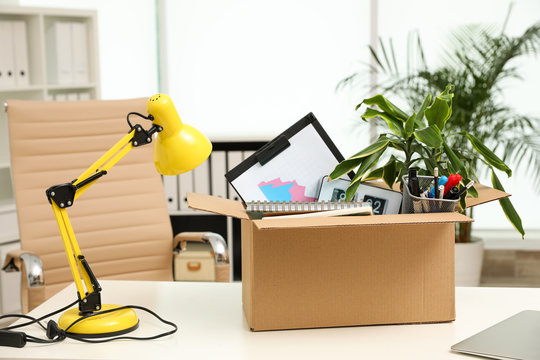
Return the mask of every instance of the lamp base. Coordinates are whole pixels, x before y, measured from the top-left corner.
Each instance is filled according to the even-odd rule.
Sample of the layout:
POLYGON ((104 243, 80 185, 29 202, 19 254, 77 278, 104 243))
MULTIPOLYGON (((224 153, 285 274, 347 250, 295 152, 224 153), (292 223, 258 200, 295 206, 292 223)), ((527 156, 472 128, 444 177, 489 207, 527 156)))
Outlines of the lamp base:
MULTIPOLYGON (((139 321, 135 311, 128 308, 104 314, 96 315, 84 320, 83 319, 67 330, 69 334, 95 338, 115 336, 128 333, 138 328, 139 321)), ((82 317, 79 313, 79 308, 72 308, 62 314, 58 322, 59 328, 66 330, 73 322, 82 317)), ((101 311, 120 307, 120 305, 103 304, 101 311)))

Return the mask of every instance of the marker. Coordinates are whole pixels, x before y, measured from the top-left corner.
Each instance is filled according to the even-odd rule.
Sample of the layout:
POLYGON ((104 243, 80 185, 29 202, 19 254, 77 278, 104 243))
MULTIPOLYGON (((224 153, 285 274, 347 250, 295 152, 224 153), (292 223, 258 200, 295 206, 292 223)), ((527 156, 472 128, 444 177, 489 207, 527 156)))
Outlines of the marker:
POLYGON ((459 190, 457 186, 453 186, 446 194, 443 198, 445 199, 452 200, 458 199, 458 196, 459 190))
POLYGON ((411 195, 416 196, 418 197, 420 191, 419 187, 419 183, 417 175, 417 169, 413 167, 414 168, 409 168, 408 179, 409 184, 409 188, 411 195))

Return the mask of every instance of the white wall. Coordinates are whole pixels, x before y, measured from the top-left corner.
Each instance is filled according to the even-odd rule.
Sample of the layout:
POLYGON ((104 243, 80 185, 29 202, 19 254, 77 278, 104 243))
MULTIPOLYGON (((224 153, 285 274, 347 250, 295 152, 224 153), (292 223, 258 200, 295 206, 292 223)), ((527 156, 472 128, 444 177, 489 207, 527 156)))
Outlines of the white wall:
POLYGON ((336 95, 335 89, 337 82, 350 73, 354 62, 368 59, 365 46, 369 40, 369 1, 342 0, 338 1, 308 0, 291 1, 279 0, 268 2, 241 0, 222 1, 218 0, 183 1, 164 0, 160 3, 166 7, 167 50, 169 54, 166 62, 168 86, 167 92, 173 97, 181 117, 187 122, 195 125, 212 137, 245 137, 272 138, 309 112, 313 112, 337 144, 342 146, 350 141, 348 121, 353 113, 353 104, 347 96, 336 95))
POLYGON ((155 4, 153 0, 19 0, 19 6, 75 8, 93 10, 98 10, 98 36, 100 63, 101 95, 102 99, 117 99, 139 97, 149 97, 158 91, 158 82, 156 38, 155 4))

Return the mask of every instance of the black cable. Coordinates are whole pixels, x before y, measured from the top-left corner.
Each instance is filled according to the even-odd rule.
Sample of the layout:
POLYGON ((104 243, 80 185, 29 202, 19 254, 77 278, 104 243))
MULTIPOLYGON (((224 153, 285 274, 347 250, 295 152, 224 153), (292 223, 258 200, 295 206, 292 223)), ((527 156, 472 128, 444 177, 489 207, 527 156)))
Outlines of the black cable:
MULTIPOLYGON (((1 329, 0 330, 11 330, 22 327, 30 325, 35 323, 39 323, 40 321, 57 314, 66 310, 72 307, 80 302, 79 298, 77 300, 66 306, 58 310, 52 312, 39 318, 32 320, 32 321, 21 324, 3 328, 1 329)), ((6 317, 15 317, 18 315, 3 315, 6 317)), ((26 317, 26 315, 22 316, 20 317, 26 317)), ((2 318, 1 316, 0 319, 2 318)))
MULTIPOLYGON (((25 318, 30 320, 34 320, 38 324, 45 330, 46 330, 46 327, 40 322, 35 318, 27 315, 21 314, 8 314, 0 316, 0 320, 8 318, 25 318)), ((1 330, 7 330, 3 328, 2 328, 1 330)))
POLYGON ((151 115, 145 116, 137 112, 131 112, 129 113, 128 113, 126 118, 127 122, 130 127, 130 129, 133 129, 133 126, 130 121, 129 118, 130 115, 136 115, 144 119, 148 120, 153 121, 154 117, 151 115))
POLYGON ((62 333, 65 337, 83 342, 90 343, 102 343, 117 340, 151 340, 174 334, 178 329, 177 325, 170 321, 164 319, 154 312, 146 308, 140 306, 134 305, 127 305, 116 308, 105 310, 93 313, 87 316, 79 318, 70 324, 62 333), (137 309, 148 312, 159 320, 163 323, 173 327, 173 330, 168 331, 160 334, 148 337, 144 337, 122 336, 112 338, 97 340, 92 340, 84 338, 84 335, 80 335, 68 332, 68 330, 79 322, 92 317, 95 316, 112 312, 122 310, 124 309, 137 309))

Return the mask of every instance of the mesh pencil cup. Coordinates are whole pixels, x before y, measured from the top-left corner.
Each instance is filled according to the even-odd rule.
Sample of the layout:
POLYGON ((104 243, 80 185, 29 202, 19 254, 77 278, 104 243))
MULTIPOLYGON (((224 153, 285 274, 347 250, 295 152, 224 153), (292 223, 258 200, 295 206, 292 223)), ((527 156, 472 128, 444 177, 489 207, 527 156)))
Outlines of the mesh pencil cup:
MULTIPOLYGON (((402 214, 413 213, 447 212, 453 212, 459 199, 453 200, 429 198, 424 198, 415 196, 410 193, 408 185, 408 175, 402 176, 403 184, 402 214)), ((421 193, 432 188, 434 183, 432 176, 417 176, 419 184, 420 192, 421 193)))

